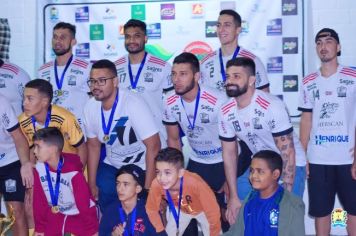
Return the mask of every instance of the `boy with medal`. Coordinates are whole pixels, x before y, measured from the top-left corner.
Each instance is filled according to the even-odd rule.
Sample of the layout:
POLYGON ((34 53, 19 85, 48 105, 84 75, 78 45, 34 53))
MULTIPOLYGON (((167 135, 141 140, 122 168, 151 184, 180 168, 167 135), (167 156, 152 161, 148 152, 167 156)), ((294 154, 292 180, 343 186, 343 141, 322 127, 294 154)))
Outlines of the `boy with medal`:
POLYGON ((116 178, 116 190, 118 195, 118 199, 107 207, 103 214, 100 224, 99 231, 100 236, 142 236, 157 236, 156 231, 150 222, 146 212, 144 199, 142 199, 142 191, 144 187, 145 179, 145 173, 141 168, 133 164, 129 164, 121 167, 118 172, 116 178))
POLYGON ((62 153, 64 143, 64 139, 61 132, 55 126, 38 130, 33 136, 34 148, 34 153, 38 161, 35 167, 34 172, 33 208, 35 228, 35 236, 46 235, 61 235, 64 233, 70 233, 78 236, 97 235, 98 227, 97 209, 94 201, 91 195, 89 187, 82 172, 83 166, 77 155, 65 153, 62 153))
POLYGON ((201 177, 194 173, 184 170, 184 161, 183 154, 177 149, 169 147, 161 150, 155 160, 156 171, 157 175, 152 184, 149 193, 146 205, 146 210, 151 222, 155 227, 157 234, 177 235, 181 236, 192 219, 196 219, 201 228, 204 235, 214 236, 219 235, 221 230, 220 217, 220 211, 214 193, 201 177), (168 201, 169 211, 167 211, 167 226, 163 225, 159 211, 160 205, 162 201, 168 201))

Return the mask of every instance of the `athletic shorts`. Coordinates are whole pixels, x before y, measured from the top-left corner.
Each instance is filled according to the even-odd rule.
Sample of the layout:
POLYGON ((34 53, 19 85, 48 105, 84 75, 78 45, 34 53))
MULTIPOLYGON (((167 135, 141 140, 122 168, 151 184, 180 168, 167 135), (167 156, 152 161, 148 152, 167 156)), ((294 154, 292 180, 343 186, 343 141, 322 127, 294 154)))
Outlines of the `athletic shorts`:
POLYGON ((15 201, 24 202, 25 191, 25 187, 23 185, 21 176, 20 171, 21 165, 20 161, 17 161, 2 167, 0 167, 0 190, 1 194, 3 194, 5 202, 6 201, 15 201))
POLYGON ((323 217, 331 214, 334 207, 336 193, 338 195, 340 202, 344 210, 350 214, 356 216, 356 180, 352 179, 351 172, 351 165, 329 165, 309 164, 308 192, 309 194, 309 214, 314 217, 323 217))

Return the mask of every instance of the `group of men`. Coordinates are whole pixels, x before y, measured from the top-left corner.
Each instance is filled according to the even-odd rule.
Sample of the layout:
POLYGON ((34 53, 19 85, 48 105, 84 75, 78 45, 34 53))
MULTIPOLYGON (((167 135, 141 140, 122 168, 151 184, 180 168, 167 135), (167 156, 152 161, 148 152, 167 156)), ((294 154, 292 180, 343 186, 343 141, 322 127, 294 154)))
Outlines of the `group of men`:
POLYGON ((355 87, 356 71, 338 64, 337 57, 340 53, 339 37, 334 30, 326 28, 318 32, 315 38, 316 49, 321 62, 320 70, 305 77, 302 84, 299 107, 302 112, 300 127, 300 140, 295 133, 285 104, 276 96, 269 94, 269 82, 262 61, 251 52, 239 46, 238 37, 241 30, 241 17, 234 10, 221 10, 216 28, 221 47, 200 61, 192 53, 182 53, 175 58, 172 65, 144 51, 147 40, 146 23, 131 18, 124 27, 126 55, 113 62, 105 59, 97 61, 93 65, 73 55, 72 48, 76 43, 75 26, 61 21, 53 29, 52 47, 56 56, 55 60, 42 65, 38 71, 38 79, 32 80, 16 65, 6 62, 0 64, 0 77, 4 78, 6 84, 0 87, 2 130, 0 136, 1 157, 0 162, 1 191, 6 202, 14 206, 17 220, 14 228, 15 235, 26 235, 27 225, 23 206, 25 187, 30 188, 33 182, 31 163, 35 162, 32 138, 35 131, 44 127, 57 127, 65 137, 64 152, 78 154, 83 165, 87 165, 88 181, 92 194, 97 200, 102 210, 117 198, 115 178, 118 169, 125 164, 135 164, 145 170, 146 178, 144 186, 147 192, 155 175, 154 159, 161 148, 167 146, 182 149, 182 132, 186 137, 191 151, 186 154, 189 159, 187 169, 200 175, 208 184, 214 192, 223 214, 222 220, 226 227, 234 223, 242 201, 251 190, 248 164, 243 168, 238 168, 244 161, 248 163, 251 155, 261 150, 272 150, 281 154, 283 161, 283 172, 280 181, 284 188, 303 198, 305 179, 308 173, 309 205, 309 214, 315 217, 317 235, 327 235, 330 231, 330 221, 336 193, 348 215, 348 235, 356 235, 356 204, 355 111, 356 91, 355 87))

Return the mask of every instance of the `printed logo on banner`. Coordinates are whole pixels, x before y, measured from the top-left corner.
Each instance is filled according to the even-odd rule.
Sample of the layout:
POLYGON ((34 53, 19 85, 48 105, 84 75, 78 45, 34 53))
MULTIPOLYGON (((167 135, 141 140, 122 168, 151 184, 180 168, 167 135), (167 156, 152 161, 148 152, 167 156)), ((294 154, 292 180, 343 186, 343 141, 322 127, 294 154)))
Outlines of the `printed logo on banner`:
POLYGON ((159 23, 151 23, 153 24, 148 24, 147 27, 147 32, 148 38, 153 39, 160 39, 161 37, 161 24, 159 23))
POLYGON ((175 28, 177 29, 176 32, 177 35, 189 35, 191 32, 191 28, 189 26, 185 25, 179 25, 175 28))
POLYGON ((298 90, 298 76, 296 75, 284 75, 283 78, 283 92, 297 92, 298 90))
POLYGON ((206 21, 205 26, 205 34, 206 38, 215 37, 217 37, 217 21, 206 21))
POLYGON ((197 4, 192 4, 192 18, 203 18, 205 13, 204 10, 204 5, 201 3, 195 3, 197 4))
POLYGON ((50 10, 50 20, 53 22, 57 21, 59 18, 59 12, 57 8, 55 7, 51 7, 50 10))
POLYGON ((175 4, 171 3, 169 4, 161 4, 161 20, 171 20, 175 19, 175 4))
POLYGON ((220 6, 221 10, 229 9, 236 10, 236 1, 224 1, 220 3, 220 6))
POLYGON ((244 20, 241 22, 241 33, 243 34, 247 34, 249 31, 249 22, 244 20))
POLYGON ((153 44, 155 45, 150 44, 146 44, 145 47, 145 51, 146 51, 151 54, 165 61, 167 61, 175 54, 170 52, 169 52, 160 45, 158 44, 153 44))
POLYGON ((91 24, 90 27, 90 40, 104 40, 104 25, 102 24, 91 24))
POLYGON ((124 39, 124 25, 119 25, 118 34, 118 39, 124 39))
POLYGON ((298 14, 297 9, 297 0, 282 0, 282 15, 296 15, 298 14))
POLYGON ((204 42, 200 41, 195 41, 190 43, 182 50, 185 52, 189 52, 195 54, 199 60, 203 59, 206 55, 212 52, 213 50, 210 46, 210 45, 204 42))
POLYGON ((283 39, 282 37, 283 53, 284 54, 297 54, 298 52, 298 37, 284 37, 283 39))
POLYGON ((283 71, 283 57, 270 57, 269 59, 268 57, 267 68, 267 72, 270 73, 282 73, 283 71))
POLYGON ((104 12, 103 19, 106 20, 113 20, 117 19, 117 17, 115 13, 115 10, 113 8, 107 7, 105 9, 105 14, 104 12))
POLYGON ((76 8, 75 15, 75 21, 78 22, 89 22, 89 7, 87 6, 83 6, 85 7, 80 7, 76 8))
POLYGON ((278 19, 274 19, 270 20, 267 26, 267 35, 282 35, 282 19, 280 18, 276 18, 278 19))
POLYGON ((86 58, 90 58, 90 43, 79 43, 81 44, 77 44, 75 53, 77 57, 86 58))
POLYGON ((131 18, 144 21, 146 19, 145 16, 145 6, 144 4, 141 4, 137 5, 131 5, 131 18))
POLYGON ((116 56, 114 57, 118 56, 117 48, 116 48, 115 44, 111 43, 112 44, 106 44, 105 51, 103 55, 105 56, 103 57, 112 57, 116 56))

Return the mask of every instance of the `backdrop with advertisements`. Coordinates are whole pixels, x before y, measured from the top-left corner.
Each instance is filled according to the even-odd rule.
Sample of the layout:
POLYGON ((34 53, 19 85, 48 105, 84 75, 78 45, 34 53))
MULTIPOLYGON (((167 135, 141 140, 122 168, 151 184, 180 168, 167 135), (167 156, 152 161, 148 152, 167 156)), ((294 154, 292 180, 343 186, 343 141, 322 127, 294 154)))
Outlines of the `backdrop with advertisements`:
POLYGON ((115 1, 97 2, 88 0, 76 1, 42 1, 41 12, 38 16, 39 28, 44 30, 40 34, 44 40, 39 42, 39 47, 43 52, 43 56, 37 64, 53 60, 54 56, 51 45, 52 29, 56 23, 63 21, 75 24, 77 28, 77 44, 73 51, 75 55, 88 60, 96 60, 105 58, 114 61, 126 53, 124 46, 123 26, 128 19, 133 18, 145 21, 147 25, 148 41, 146 47, 147 51, 167 61, 171 62, 175 56, 184 51, 195 53, 200 59, 220 46, 216 30, 216 23, 220 9, 234 9, 242 16, 242 31, 239 37, 239 44, 261 58, 268 73, 271 92, 280 97, 286 102, 292 116, 296 116, 300 114, 297 110, 298 100, 298 88, 303 75, 302 57, 303 27, 302 0, 246 0, 224 1, 220 0, 142 1, 115 1))

